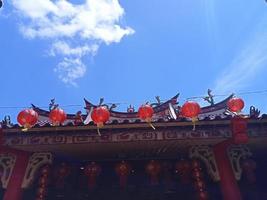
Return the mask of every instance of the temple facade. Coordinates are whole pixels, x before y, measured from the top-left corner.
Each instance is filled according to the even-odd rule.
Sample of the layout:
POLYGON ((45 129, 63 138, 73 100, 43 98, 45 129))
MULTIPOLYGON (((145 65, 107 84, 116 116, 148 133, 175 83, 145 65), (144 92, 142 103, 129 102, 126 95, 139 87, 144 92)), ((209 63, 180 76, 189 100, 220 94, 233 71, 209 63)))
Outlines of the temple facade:
POLYGON ((267 196, 265 180, 267 180, 267 159, 266 155, 267 145, 267 115, 262 114, 252 106, 249 113, 238 118, 228 111, 227 104, 232 95, 218 103, 209 100, 210 106, 202 107, 194 128, 192 121, 181 116, 178 100, 179 94, 163 103, 157 97, 157 102, 151 105, 154 111, 153 117, 149 123, 139 119, 138 114, 131 105, 126 112, 114 112, 116 105, 106 105, 110 113, 110 118, 100 130, 92 121, 91 113, 97 106, 85 99, 85 115, 80 111, 74 114, 67 114, 66 120, 60 126, 54 126, 49 120, 49 112, 59 105, 52 101, 48 110, 44 110, 35 105, 31 106, 39 115, 38 122, 32 127, 25 131, 17 124, 12 124, 8 117, 2 121, 0 132, 1 139, 0 154, 0 199, 7 200, 68 200, 101 199, 166 200, 182 199, 241 200, 266 200, 267 196))

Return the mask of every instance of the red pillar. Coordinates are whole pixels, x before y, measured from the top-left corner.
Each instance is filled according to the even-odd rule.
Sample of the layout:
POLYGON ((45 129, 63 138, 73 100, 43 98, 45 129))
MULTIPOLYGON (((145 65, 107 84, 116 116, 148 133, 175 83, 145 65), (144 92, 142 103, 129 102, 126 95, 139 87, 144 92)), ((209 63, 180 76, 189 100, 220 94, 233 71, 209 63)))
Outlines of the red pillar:
POLYGON ((4 195, 4 199, 2 200, 21 200, 23 192, 21 187, 23 179, 25 174, 26 168, 28 164, 29 156, 30 156, 29 153, 21 151, 8 150, 5 152, 14 153, 16 156, 16 162, 12 172, 6 191, 4 195))
POLYGON ((242 199, 240 191, 232 169, 231 164, 228 157, 227 150, 232 141, 228 140, 223 142, 222 142, 214 146, 213 150, 214 152, 215 158, 219 173, 220 177, 220 185, 224 200, 240 200, 242 199))
POLYGON ((6 190, 4 196, 3 200, 21 200, 22 198, 22 192, 23 194, 22 188, 21 188, 24 177, 28 163, 30 155, 28 152, 16 150, 6 146, 4 146, 4 134, 3 130, 0 125, 0 153, 3 153, 8 154, 6 153, 14 154, 16 157, 15 165, 12 171, 12 173, 6 190))

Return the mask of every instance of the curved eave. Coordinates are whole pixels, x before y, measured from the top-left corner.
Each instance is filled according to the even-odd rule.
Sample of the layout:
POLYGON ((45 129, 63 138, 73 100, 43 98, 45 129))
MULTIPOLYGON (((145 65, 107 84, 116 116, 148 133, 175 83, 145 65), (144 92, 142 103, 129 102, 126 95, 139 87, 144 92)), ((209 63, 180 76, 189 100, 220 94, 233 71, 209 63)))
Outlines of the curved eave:
MULTIPOLYGON (((155 113, 158 113, 163 111, 167 109, 168 109, 168 107, 169 103, 174 104, 178 103, 177 102, 178 96, 179 98, 179 93, 172 98, 161 104, 154 107, 153 108, 155 113)), ((139 113, 135 112, 130 113, 126 112, 110 111, 110 115, 111 117, 120 118, 138 118, 138 114, 139 113)), ((86 105, 85 109, 87 109, 91 107, 97 107, 97 106, 93 104, 84 98, 85 104, 86 105)))
POLYGON ((227 108, 227 103, 234 95, 235 94, 231 94, 231 95, 222 101, 217 103, 213 105, 207 106, 201 108, 201 114, 211 112, 218 110, 225 109, 227 108))
MULTIPOLYGON (((34 110, 41 116, 48 117, 49 119, 49 114, 50 112, 46 110, 44 110, 38 107, 33 104, 31 104, 34 110)), ((76 115, 77 114, 67 114, 67 119, 75 119, 76 115)), ((83 118, 86 118, 86 115, 82 115, 83 118)))

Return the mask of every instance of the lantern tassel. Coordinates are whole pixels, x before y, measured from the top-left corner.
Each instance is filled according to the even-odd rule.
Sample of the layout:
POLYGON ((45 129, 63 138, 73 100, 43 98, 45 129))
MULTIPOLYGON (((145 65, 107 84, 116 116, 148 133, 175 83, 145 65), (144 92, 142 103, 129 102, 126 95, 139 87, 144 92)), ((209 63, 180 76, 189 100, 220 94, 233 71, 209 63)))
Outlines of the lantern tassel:
POLYGON ((150 128, 151 126, 154 131, 156 129, 151 122, 153 120, 151 118, 148 118, 144 120, 150 125, 150 128))
POLYGON ((100 129, 101 128, 97 127, 97 131, 99 136, 101 136, 100 129))
POLYGON ((28 130, 28 128, 26 127, 22 129, 23 132, 27 132, 28 130))
POLYGON ((193 125, 193 129, 191 130, 195 131, 196 129, 196 123, 198 120, 198 118, 197 117, 193 117, 192 120, 193 125))
POLYGON ((147 123, 152 127, 153 130, 157 130, 156 129, 151 122, 147 123))

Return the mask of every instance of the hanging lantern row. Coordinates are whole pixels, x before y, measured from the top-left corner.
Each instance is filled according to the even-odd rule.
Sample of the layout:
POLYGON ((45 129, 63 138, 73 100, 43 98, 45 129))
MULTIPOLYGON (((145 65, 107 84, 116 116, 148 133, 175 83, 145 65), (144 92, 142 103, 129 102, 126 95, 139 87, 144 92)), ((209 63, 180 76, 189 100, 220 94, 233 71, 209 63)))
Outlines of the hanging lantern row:
MULTIPOLYGON (((38 113, 35 110, 31 108, 32 109, 27 109, 23 110, 18 114, 17 119, 18 123, 23 127, 22 131, 26 131, 31 128, 37 123, 39 117, 38 113)), ((58 126, 64 123, 67 118, 67 116, 65 112, 60 108, 54 108, 49 114, 49 118, 53 126, 58 126)))
POLYGON ((18 114, 17 119, 18 123, 24 128, 21 130, 26 131, 30 128, 34 126, 37 122, 38 121, 38 117, 39 117, 37 112, 35 110, 31 109, 26 109, 22 111, 18 114))
MULTIPOLYGON (((21 111, 17 117, 18 123, 22 126, 24 131, 26 131, 37 123, 39 117, 37 112, 33 109, 26 109, 21 111)), ((201 111, 201 106, 196 102, 192 101, 188 101, 183 104, 180 111, 181 116, 192 119, 193 126, 193 130, 195 130, 195 125, 198 120, 198 116, 201 111)), ((106 122, 110 119, 110 113, 109 109, 105 106, 100 105, 94 108, 91 114, 92 121, 97 125, 98 134, 100 135, 99 129, 103 127, 106 122)), ((150 104, 146 103, 146 104, 140 106, 138 110, 138 117, 142 120, 146 122, 154 129, 156 128, 151 124, 154 112, 153 108, 150 104)), ((56 108, 52 110, 49 115, 49 118, 53 126, 58 126, 64 123, 67 118, 66 112, 60 108, 56 108)), ((241 111, 244 107, 244 101, 240 98, 234 97, 229 100, 227 104, 228 110, 235 114, 235 115, 239 115, 241 111)))

